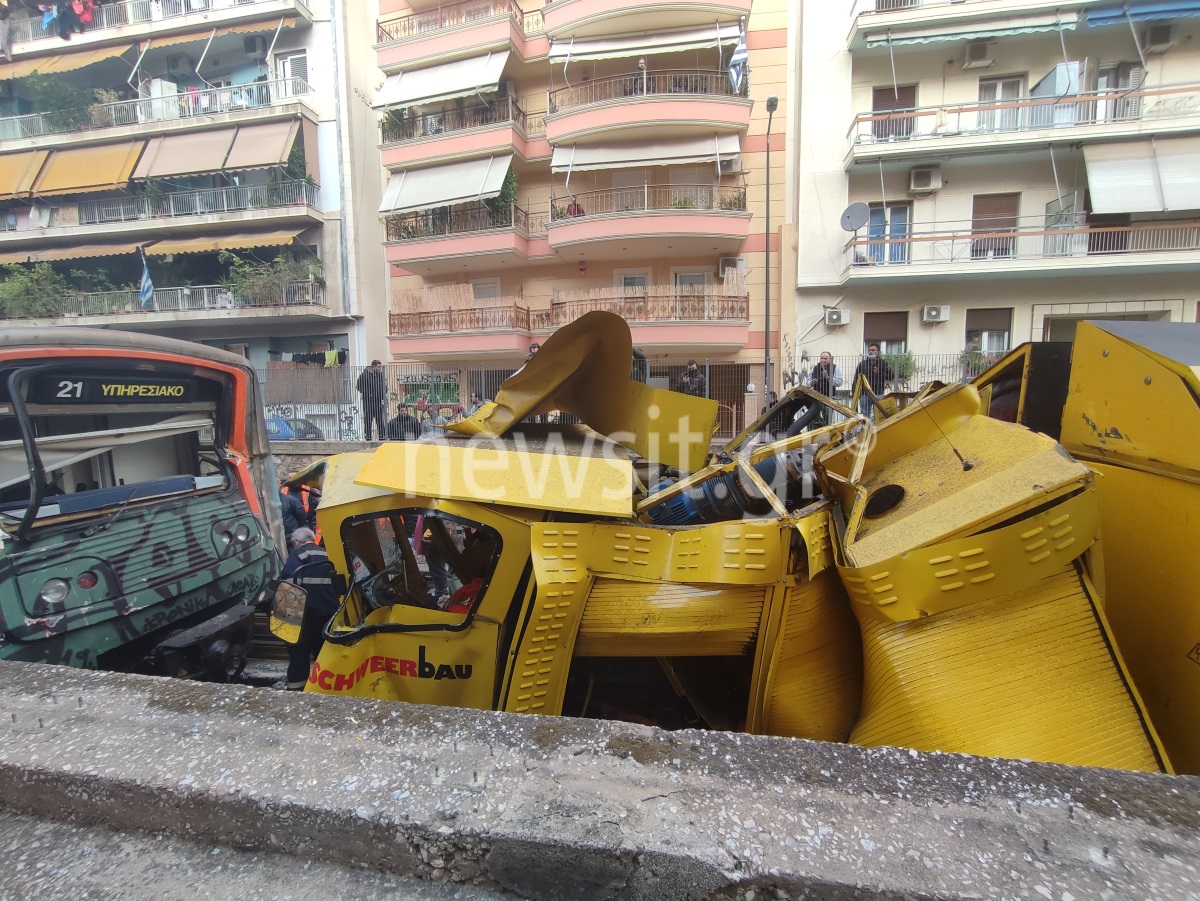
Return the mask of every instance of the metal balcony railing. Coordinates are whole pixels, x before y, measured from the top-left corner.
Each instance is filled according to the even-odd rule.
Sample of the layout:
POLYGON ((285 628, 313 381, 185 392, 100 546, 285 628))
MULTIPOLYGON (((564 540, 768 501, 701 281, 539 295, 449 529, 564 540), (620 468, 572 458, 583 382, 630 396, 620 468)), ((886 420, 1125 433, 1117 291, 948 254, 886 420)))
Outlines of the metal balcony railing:
POLYGON ((79 225, 87 225, 138 220, 216 214, 302 205, 317 208, 318 188, 306 182, 293 181, 261 185, 232 187, 84 202, 79 204, 79 225))
POLYGON ((582 218, 594 215, 620 213, 638 213, 646 211, 744 212, 746 208, 746 193, 744 188, 732 186, 715 187, 710 184, 700 185, 645 185, 640 188, 621 188, 587 192, 553 198, 551 204, 551 218, 553 222, 582 218))
POLYGON ((1050 223, 1043 217, 1025 217, 1014 224, 988 224, 977 222, 953 222, 914 227, 905 231, 855 237, 844 246, 844 263, 847 269, 970 263, 999 260, 1047 260, 1143 253, 1156 254, 1200 251, 1200 220, 1164 221, 1113 226, 1090 226, 1083 222, 1050 223))
POLYGON ((514 204, 495 209, 483 203, 456 207, 443 207, 400 215, 387 219, 386 233, 388 242, 412 241, 498 229, 515 229, 522 234, 528 235, 528 213, 514 204))
MULTIPOLYGON (((187 15, 225 9, 240 9, 264 3, 269 0, 117 0, 113 2, 107 1, 102 3, 96 3, 93 10, 93 22, 82 25, 82 31, 87 32, 143 23, 155 23, 187 15)), ((58 21, 53 19, 46 28, 40 15, 26 19, 13 19, 10 26, 12 44, 17 44, 47 38, 59 38, 58 21)))
POLYGON ((50 111, 14 117, 0 118, 0 141, 156 122, 183 121, 212 114, 245 110, 260 110, 271 105, 309 97, 314 90, 301 78, 286 78, 263 82, 201 90, 188 90, 174 97, 144 98, 92 105, 78 114, 50 111))
POLYGON ((528 331, 530 327, 529 311, 525 306, 511 305, 470 309, 398 312, 393 312, 389 314, 390 335, 410 335, 440 333, 449 334, 507 329, 528 331))
POLYGON ((1179 83, 1148 88, 1086 92, 1064 97, 1036 98, 1030 97, 992 103, 974 102, 904 110, 860 113, 855 117, 848 134, 850 146, 985 134, 999 134, 1044 129, 1171 119, 1200 116, 1200 83, 1179 83))
POLYGON ((305 306, 326 307, 325 285, 315 281, 285 282, 264 292, 257 292, 252 296, 236 293, 222 285, 211 285, 159 288, 154 290, 154 304, 146 308, 141 307, 137 289, 73 294, 53 298, 33 297, 14 302, 10 299, 2 314, 4 319, 38 319, 114 315, 144 312, 207 312, 242 309, 305 306))
POLYGON ((513 0, 465 0, 465 2, 447 4, 428 11, 414 13, 384 22, 377 22, 377 42, 383 44, 428 36, 432 33, 457 27, 487 24, 491 21, 507 18, 512 20, 524 35, 539 34, 545 32, 540 13, 525 14, 513 0))
POLYGON ((553 91, 549 96, 549 112, 554 113, 604 102, 642 99, 647 96, 697 95, 722 97, 745 96, 748 89, 747 79, 743 79, 741 92, 735 91, 731 85, 727 71, 719 70, 687 69, 686 70, 646 71, 628 75, 596 79, 553 91))
POLYGON ((490 104, 476 104, 460 110, 451 110, 401 118, 394 115, 387 118, 381 128, 382 144, 394 144, 461 131, 467 129, 509 122, 524 132, 526 120, 525 114, 513 99, 496 99, 490 104))

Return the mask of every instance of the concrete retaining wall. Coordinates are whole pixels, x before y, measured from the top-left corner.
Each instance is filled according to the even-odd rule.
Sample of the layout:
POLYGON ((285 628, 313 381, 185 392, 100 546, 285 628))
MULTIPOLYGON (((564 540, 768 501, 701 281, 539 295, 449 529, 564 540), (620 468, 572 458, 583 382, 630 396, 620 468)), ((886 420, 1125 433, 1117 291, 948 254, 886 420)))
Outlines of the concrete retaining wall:
POLYGON ((912 898, 917 899, 1200 899, 1200 780, 695 731, 671 733, 618 723, 473 712, 0 662, 0 803, 20 814, 137 830, 372 868, 389 874, 468 883, 536 899, 912 898))

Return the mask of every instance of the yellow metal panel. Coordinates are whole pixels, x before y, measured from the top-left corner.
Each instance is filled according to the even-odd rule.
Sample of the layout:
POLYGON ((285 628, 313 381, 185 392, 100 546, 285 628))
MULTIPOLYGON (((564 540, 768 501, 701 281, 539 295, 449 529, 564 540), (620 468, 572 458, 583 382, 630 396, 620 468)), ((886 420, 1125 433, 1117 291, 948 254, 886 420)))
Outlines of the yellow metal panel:
POLYGON ((121 187, 127 183, 145 143, 140 140, 126 143, 58 150, 54 151, 44 166, 33 188, 33 193, 42 196, 108 190, 121 187))
POLYGON ((1027 590, 944 614, 905 623, 887 623, 863 617, 865 676, 862 713, 849 740, 867 746, 891 745, 927 751, 942 751, 1154 772, 1162 769, 1154 736, 1118 666, 1100 613, 1086 583, 1071 565, 1027 590))
POLYGON ((827 502, 821 509, 807 511, 802 515, 795 516, 792 521, 795 527, 803 538, 807 552, 807 576, 812 579, 819 573, 833 565, 834 559, 831 531, 832 520, 831 515, 831 503, 827 502))
POLYGON ((578 560, 580 533, 573 525, 544 526, 533 532, 531 547, 537 591, 530 618, 517 647, 510 685, 503 709, 511 711, 560 715, 577 630, 591 582, 591 576, 578 560))
POLYGON ((632 464, 626 459, 536 453, 486 446, 464 441, 447 442, 397 442, 383 444, 356 477, 357 483, 409 495, 438 497, 602 516, 632 516, 632 464))
POLYGON ((27 195, 31 188, 49 154, 49 150, 35 150, 22 153, 0 155, 0 199, 10 199, 27 195))
POLYGON ((575 656, 735 656, 745 653, 755 640, 762 612, 765 590, 763 586, 712 586, 638 582, 609 578, 596 578, 587 600, 575 645, 575 656))
POLYGON ((1196 588, 1200 563, 1197 558, 1196 511, 1200 509, 1200 485, 1171 477, 1103 464, 1093 464, 1100 477, 1097 481, 1105 549, 1105 612, 1123 657, 1172 762, 1180 773, 1200 774, 1200 609, 1196 588))
POLYGON ((1084 553, 1095 542, 1099 526, 1096 492, 1091 488, 1063 502, 1002 528, 989 530, 964 538, 908 549, 894 558, 865 567, 839 566, 839 573, 860 616, 897 622, 918 619, 1028 588, 1084 553))
POLYGON ((783 620, 778 639, 773 646, 762 713, 755 732, 825 741, 846 741, 857 717, 862 691, 862 655, 860 633, 835 572, 828 568, 811 581, 785 589, 783 620))
POLYGON ((608 436, 643 457, 690 472, 701 469, 707 461, 718 406, 715 401, 652 388, 631 379, 632 337, 624 318, 604 311, 592 311, 553 333, 529 362, 505 382, 494 400, 475 415, 449 428, 466 435, 503 436, 526 416, 560 410, 574 414, 593 429, 608 436))

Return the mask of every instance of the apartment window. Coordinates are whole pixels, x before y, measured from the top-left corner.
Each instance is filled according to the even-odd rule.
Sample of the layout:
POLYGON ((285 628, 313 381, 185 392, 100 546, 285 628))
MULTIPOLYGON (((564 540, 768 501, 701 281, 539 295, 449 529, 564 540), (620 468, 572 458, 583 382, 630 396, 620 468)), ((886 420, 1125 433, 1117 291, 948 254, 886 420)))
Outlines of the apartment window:
POLYGON ((1142 111, 1142 98, 1138 96, 1126 96, 1130 93, 1140 91, 1144 80, 1144 69, 1139 62, 1125 62, 1101 66, 1097 74, 1097 90, 1101 95, 1097 102, 1096 121, 1122 121, 1140 119, 1142 111))
POLYGON ((492 278, 490 279, 479 279, 471 281, 473 296, 475 300, 492 300, 500 298, 500 278, 492 278))
POLYGON ((1011 258, 1015 251, 1015 233, 1018 219, 1019 193, 975 195, 973 199, 972 218, 972 239, 971 254, 972 259, 1011 258))
POLYGON ((904 311, 898 312, 876 312, 864 314, 863 353, 872 345, 878 345, 882 355, 902 353, 907 349, 908 312, 904 311))
POLYGON ((614 271, 614 281, 615 287, 624 289, 627 295, 643 295, 650 282, 650 273, 649 269, 625 270, 619 269, 614 271))
POLYGON ((907 263, 909 259, 909 245, 908 238, 910 234, 912 210, 910 203, 871 204, 868 235, 870 242, 867 246, 867 258, 865 262, 872 264, 888 264, 907 263))
POLYGON ((1005 352, 1010 348, 1011 325, 1013 314, 1013 308, 967 309, 965 328, 966 347, 968 351, 976 351, 986 354, 997 354, 1005 352))
POLYGON ((1021 109, 1017 105, 1017 101, 1022 97, 1025 79, 1021 76, 1003 76, 1005 77, 980 78, 978 95, 981 108, 978 114, 978 128, 982 131, 1010 131, 1019 129, 1021 109))
POLYGON ((877 87, 873 89, 872 112, 875 117, 872 124, 872 131, 876 140, 906 139, 913 134, 915 117, 904 112, 914 110, 916 106, 917 85, 877 87), (898 115, 887 115, 895 112, 898 115))
MULTIPOLYGON (((1030 97, 1051 100, 1055 98, 1074 98, 1080 91, 1082 63, 1078 62, 1068 62, 1057 65, 1030 90, 1030 97)), ((1038 128, 1076 125, 1080 117, 1080 102, 1072 100, 1065 102, 1045 102, 1031 107, 1030 113, 1031 127, 1038 128)))
POLYGON ((307 94, 308 73, 307 56, 305 50, 293 53, 276 56, 276 69, 277 77, 280 81, 280 88, 279 95, 285 97, 307 94))
POLYGON ((676 270, 673 275, 675 288, 703 288, 712 283, 713 276, 710 270, 676 270))

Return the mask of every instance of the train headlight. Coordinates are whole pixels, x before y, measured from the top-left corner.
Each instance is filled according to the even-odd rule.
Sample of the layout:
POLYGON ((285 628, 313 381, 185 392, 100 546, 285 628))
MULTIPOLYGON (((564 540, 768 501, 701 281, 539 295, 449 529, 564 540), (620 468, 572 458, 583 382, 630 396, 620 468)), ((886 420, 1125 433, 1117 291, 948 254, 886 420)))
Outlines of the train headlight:
POLYGON ((233 532, 233 536, 236 542, 241 543, 245 543, 250 539, 251 531, 248 525, 243 523, 238 525, 233 532))
POLYGON ((37 596, 39 601, 46 605, 57 605, 62 603, 69 594, 70 586, 68 582, 59 578, 53 578, 43 584, 37 596))

